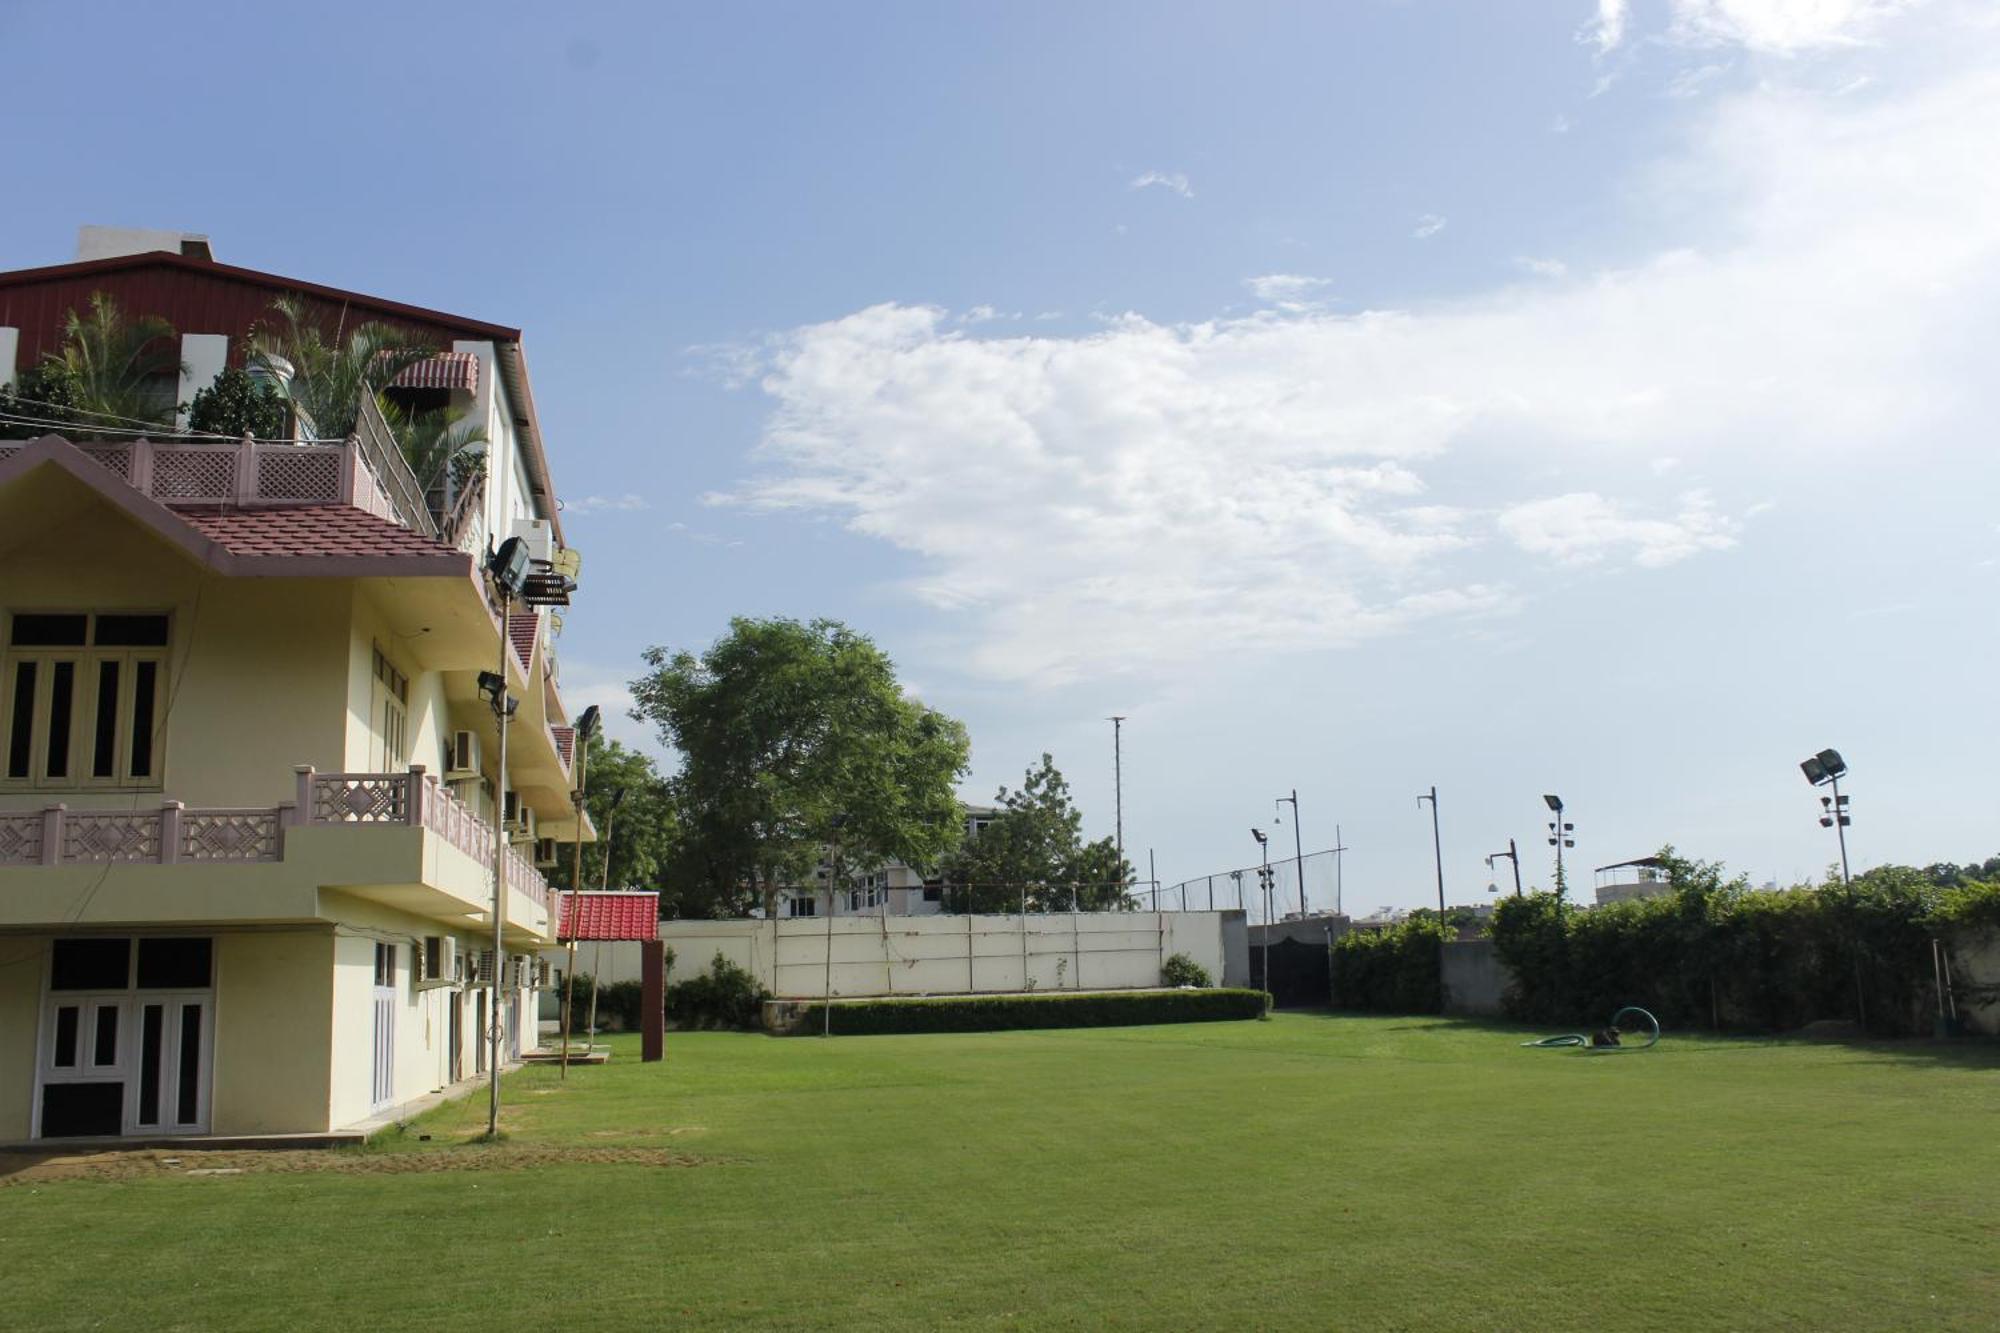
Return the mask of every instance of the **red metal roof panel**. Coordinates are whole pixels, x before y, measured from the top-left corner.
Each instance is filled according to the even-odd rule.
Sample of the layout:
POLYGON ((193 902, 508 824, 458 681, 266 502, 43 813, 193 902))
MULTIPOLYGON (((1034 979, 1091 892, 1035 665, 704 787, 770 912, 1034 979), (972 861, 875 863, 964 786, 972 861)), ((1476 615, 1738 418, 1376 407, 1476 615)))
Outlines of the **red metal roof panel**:
POLYGON ((601 941, 645 941, 657 938, 658 893, 627 891, 601 892, 583 891, 563 893, 558 938, 562 940, 601 941))

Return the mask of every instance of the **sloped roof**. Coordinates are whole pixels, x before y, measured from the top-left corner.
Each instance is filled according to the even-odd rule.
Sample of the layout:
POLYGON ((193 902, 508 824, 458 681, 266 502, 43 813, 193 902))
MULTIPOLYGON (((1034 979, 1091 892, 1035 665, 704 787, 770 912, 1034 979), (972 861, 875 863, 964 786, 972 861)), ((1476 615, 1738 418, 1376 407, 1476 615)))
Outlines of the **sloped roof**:
POLYGON ((656 892, 615 891, 611 892, 563 892, 558 938, 563 940, 602 941, 645 941, 657 938, 658 896, 656 892))
POLYGON ((435 556, 452 551, 434 540, 351 505, 332 504, 294 507, 232 510, 210 512, 175 510, 184 521, 238 557, 368 557, 435 556))

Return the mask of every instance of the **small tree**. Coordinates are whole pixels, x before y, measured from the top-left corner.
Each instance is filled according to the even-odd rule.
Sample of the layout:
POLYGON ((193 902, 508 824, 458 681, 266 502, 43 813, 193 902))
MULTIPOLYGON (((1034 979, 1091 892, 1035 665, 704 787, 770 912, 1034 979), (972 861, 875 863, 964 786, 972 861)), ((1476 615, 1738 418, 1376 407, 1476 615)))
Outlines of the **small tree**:
POLYGON ((267 381, 262 381, 239 368, 226 368, 217 377, 213 384, 196 392, 189 409, 188 429, 191 434, 238 438, 246 434, 257 439, 281 439, 287 427, 287 407, 285 401, 267 381))
POLYGON ((1067 782, 1046 752, 1037 767, 1027 770, 1020 790, 999 789, 997 798, 1002 810, 978 835, 965 841, 943 866, 951 908, 967 912, 1058 911, 1119 909, 1129 905, 1126 890, 1132 874, 1109 838, 1085 845, 1080 834, 1082 818, 1071 799, 1067 782))

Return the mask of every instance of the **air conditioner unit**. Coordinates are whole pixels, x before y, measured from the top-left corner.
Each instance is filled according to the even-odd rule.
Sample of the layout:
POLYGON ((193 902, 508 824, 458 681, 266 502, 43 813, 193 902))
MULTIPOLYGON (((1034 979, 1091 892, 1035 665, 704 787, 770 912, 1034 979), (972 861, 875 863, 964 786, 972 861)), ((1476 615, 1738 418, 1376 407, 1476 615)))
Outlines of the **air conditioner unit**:
POLYGON ((516 519, 510 535, 523 539, 528 548, 531 559, 547 562, 552 561, 556 552, 552 523, 546 519, 516 519))
POLYGON ((542 836, 535 839, 533 861, 537 868, 557 868, 560 864, 560 843, 553 837, 542 836))
POLYGON ((534 843, 537 839, 536 815, 533 808, 520 798, 519 792, 511 790, 506 794, 504 823, 511 841, 519 843, 534 843))
POLYGON ((459 942, 455 936, 424 936, 416 952, 415 985, 417 989, 430 989, 457 984, 463 971, 459 942))
POLYGON ((493 976, 493 966, 494 954, 491 949, 479 951, 471 956, 474 960, 469 979, 471 985, 481 987, 491 984, 493 976))
POLYGON ((511 989, 523 989, 529 987, 533 980, 533 959, 524 955, 510 955, 506 975, 506 986, 511 989))
POLYGON ((469 730, 459 730, 451 733, 445 776, 448 781, 472 780, 480 777, 481 763, 480 739, 477 733, 469 730))
POLYGON ((551 962, 545 958, 536 958, 534 962, 534 968, 533 987, 538 990, 549 990, 553 984, 553 970, 551 962))

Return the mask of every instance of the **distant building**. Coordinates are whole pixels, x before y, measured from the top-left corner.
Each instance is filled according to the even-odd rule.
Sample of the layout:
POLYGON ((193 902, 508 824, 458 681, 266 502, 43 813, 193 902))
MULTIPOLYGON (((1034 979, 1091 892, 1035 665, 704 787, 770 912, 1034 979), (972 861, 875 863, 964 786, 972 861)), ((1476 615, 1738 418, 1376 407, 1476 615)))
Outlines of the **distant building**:
MULTIPOLYGON (((815 883, 778 889, 775 910, 780 917, 810 917, 827 915, 914 916, 938 914, 946 911, 944 880, 896 860, 878 864, 843 862, 839 883, 832 883, 834 871, 830 853, 814 871, 815 883)), ((963 804, 965 838, 976 837, 1003 812, 997 807, 963 804)))
POLYGON ((1596 904, 1601 906, 1616 902, 1661 896, 1670 892, 1664 861, 1658 856, 1651 856, 1596 868, 1596 904))

